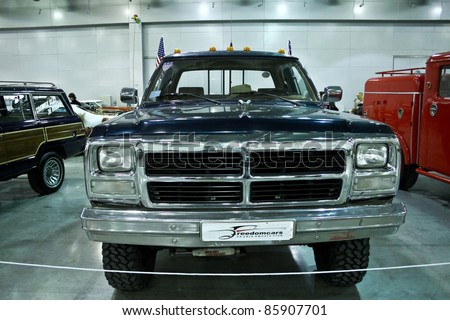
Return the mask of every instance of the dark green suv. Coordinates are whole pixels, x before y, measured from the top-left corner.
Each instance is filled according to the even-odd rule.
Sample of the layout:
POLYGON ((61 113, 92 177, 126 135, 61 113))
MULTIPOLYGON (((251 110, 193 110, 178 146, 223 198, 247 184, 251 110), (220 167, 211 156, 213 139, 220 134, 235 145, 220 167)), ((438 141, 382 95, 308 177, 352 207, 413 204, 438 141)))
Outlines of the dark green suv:
POLYGON ((66 95, 62 89, 56 87, 53 83, 38 82, 0 81, 0 181, 11 179, 23 174, 28 174, 28 179, 32 189, 41 194, 49 194, 57 191, 62 185, 64 178, 64 166, 63 159, 77 155, 83 151, 85 143, 85 129, 81 120, 73 111, 66 95))

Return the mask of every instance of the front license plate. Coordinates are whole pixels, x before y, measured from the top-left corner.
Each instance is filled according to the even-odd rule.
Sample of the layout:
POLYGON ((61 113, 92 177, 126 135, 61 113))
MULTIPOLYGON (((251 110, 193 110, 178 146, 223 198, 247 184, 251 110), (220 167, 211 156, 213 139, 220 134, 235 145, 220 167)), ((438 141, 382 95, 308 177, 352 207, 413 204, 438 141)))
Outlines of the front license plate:
POLYGON ((253 222, 251 221, 245 222, 239 221, 241 222, 202 222, 201 227, 201 233, 202 241, 266 241, 289 240, 293 238, 294 221, 281 221, 259 222, 253 222))

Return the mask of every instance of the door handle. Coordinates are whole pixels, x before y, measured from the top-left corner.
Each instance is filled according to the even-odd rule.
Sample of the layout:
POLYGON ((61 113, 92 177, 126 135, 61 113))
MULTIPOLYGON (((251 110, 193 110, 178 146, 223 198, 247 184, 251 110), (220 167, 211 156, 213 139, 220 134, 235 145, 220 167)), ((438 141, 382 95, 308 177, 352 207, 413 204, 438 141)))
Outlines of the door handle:
POLYGON ((430 115, 433 117, 437 114, 438 110, 438 106, 436 104, 432 104, 430 108, 430 115))

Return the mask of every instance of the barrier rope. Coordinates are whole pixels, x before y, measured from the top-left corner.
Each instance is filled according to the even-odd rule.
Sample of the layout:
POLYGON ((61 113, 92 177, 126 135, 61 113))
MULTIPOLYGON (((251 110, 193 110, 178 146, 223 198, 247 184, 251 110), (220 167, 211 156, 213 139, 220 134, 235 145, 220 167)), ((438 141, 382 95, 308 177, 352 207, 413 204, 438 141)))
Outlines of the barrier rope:
POLYGON ((45 268, 77 271, 100 272, 106 272, 125 273, 154 275, 173 276, 200 276, 207 277, 205 276, 228 277, 243 277, 266 276, 285 276, 306 275, 325 274, 347 272, 356 272, 367 271, 365 272, 378 271, 409 269, 416 268, 433 267, 446 266, 450 265, 450 262, 423 264, 386 267, 382 267, 362 269, 341 270, 325 271, 288 272, 280 272, 248 273, 197 273, 175 272, 154 272, 134 271, 114 270, 110 270, 91 268, 85 268, 65 266, 59 266, 39 264, 4 261, 0 261, 0 265, 9 265, 29 267, 40 268, 45 268))

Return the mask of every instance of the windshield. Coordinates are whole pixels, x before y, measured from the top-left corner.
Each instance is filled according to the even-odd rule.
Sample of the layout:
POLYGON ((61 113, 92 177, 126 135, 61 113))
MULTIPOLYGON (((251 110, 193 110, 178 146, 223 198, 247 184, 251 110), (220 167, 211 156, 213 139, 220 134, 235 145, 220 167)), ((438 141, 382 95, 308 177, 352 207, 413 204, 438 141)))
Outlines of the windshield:
POLYGON ((273 99, 279 97, 296 101, 317 101, 317 94, 305 72, 295 60, 279 58, 266 58, 237 56, 239 57, 223 57, 182 59, 164 62, 153 77, 143 101, 148 101, 178 99, 176 100, 207 98, 217 101, 240 99, 248 97, 252 99, 273 99))

